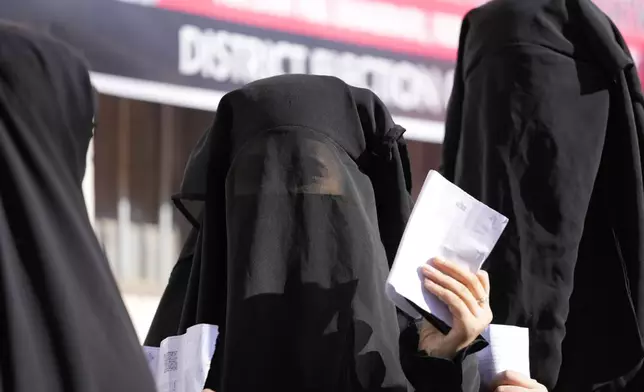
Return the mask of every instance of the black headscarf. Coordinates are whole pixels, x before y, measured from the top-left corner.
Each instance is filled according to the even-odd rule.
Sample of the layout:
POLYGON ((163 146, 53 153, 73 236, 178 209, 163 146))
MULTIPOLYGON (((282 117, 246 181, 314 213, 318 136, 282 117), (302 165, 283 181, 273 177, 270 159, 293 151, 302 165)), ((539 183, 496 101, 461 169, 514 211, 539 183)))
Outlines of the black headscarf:
POLYGON ((510 218, 510 223, 486 263, 493 289, 490 299, 496 322, 530 328, 530 357, 532 375, 553 391, 643 391, 642 373, 639 381, 630 382, 644 358, 642 339, 644 320, 644 194, 642 170, 644 115, 641 87, 633 62, 617 28, 590 0, 495 0, 469 13, 463 22, 455 84, 449 108, 443 154, 443 174, 472 195, 510 218))
POLYGON ((10 392, 42 391, 59 392, 97 392, 106 391, 153 392, 154 385, 135 333, 104 255, 90 225, 81 187, 85 169, 86 152, 93 133, 93 91, 85 65, 68 47, 50 38, 10 25, 0 24, 0 390, 10 392))
MULTIPOLYGON (((401 330, 415 330, 414 324, 399 314, 384 293, 385 282, 412 207, 410 169, 402 128, 394 124, 384 104, 370 91, 348 86, 337 78, 293 75, 259 80, 227 95, 221 100, 213 128, 201 139, 188 164, 178 204, 185 207, 189 200, 203 203, 199 208, 182 208, 195 224, 193 256, 187 243, 183 258, 176 266, 146 343, 155 346, 174 329, 176 334, 199 322, 223 326, 206 386, 216 390, 233 391, 407 391, 414 376, 403 372, 404 352, 416 353, 418 339, 400 340, 401 330), (186 277, 186 260, 191 259, 190 277, 186 277), (177 306, 176 296, 183 297, 183 306, 177 306)), ((429 379, 441 391, 441 378, 456 380, 456 390, 461 390, 461 367, 450 368, 438 376, 431 371, 442 370, 428 360, 411 373, 421 374, 415 387, 429 379)))

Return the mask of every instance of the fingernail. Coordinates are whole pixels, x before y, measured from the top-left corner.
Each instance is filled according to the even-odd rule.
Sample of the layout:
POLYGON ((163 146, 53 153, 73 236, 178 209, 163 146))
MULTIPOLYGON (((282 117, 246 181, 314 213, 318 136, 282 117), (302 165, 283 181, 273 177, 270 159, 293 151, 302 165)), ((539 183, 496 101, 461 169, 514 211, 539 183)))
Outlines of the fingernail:
POLYGON ((443 260, 440 258, 434 258, 432 259, 433 263, 438 264, 444 264, 444 260, 443 260))
POLYGON ((423 273, 427 275, 428 274, 432 274, 436 271, 435 268, 429 265, 425 265, 423 266, 422 267, 423 273))

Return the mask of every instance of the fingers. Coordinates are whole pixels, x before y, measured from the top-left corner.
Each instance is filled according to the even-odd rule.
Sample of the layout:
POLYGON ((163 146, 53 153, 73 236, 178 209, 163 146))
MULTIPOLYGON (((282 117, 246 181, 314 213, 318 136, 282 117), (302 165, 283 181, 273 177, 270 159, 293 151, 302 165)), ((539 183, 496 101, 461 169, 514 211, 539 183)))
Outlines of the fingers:
POLYGON ((480 282, 487 296, 489 297, 490 293, 490 285, 489 276, 487 272, 483 270, 479 270, 476 275, 480 282))
POLYGON ((445 274, 455 279, 462 284, 467 287, 477 300, 487 296, 487 292, 481 282, 477 275, 474 274, 467 269, 460 266, 461 265, 437 258, 431 260, 434 267, 445 274))
MULTIPOLYGON (((487 299, 487 293, 479 277, 467 270, 455 264, 440 260, 435 259, 432 262, 433 266, 427 265, 423 267, 423 273, 426 278, 451 292, 456 294, 465 304, 473 315, 479 315, 481 307, 485 303, 479 303, 481 299, 487 299)), ((432 291, 428 286, 428 290, 432 291)))
POLYGON ((432 260, 435 267, 428 265, 423 266, 422 271, 425 278, 424 285, 427 290, 447 305, 455 321, 450 332, 445 336, 447 342, 458 349, 468 346, 489 324, 493 317, 491 309, 487 301, 487 293, 486 286, 489 287, 489 282, 487 274, 475 274, 449 262, 438 260, 432 260), (486 299, 484 303, 480 299, 486 299))
POLYGON ((439 284, 433 281, 434 277, 428 277, 424 283, 425 288, 431 293, 435 295, 440 300, 447 305, 452 315, 459 320, 466 320, 472 317, 470 308, 468 306, 454 291, 439 284))

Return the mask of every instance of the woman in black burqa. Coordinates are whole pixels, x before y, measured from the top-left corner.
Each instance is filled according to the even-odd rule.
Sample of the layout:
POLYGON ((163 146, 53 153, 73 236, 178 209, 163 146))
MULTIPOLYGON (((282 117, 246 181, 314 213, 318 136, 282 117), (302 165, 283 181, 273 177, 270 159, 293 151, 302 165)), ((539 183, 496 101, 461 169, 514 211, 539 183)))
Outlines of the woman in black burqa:
POLYGON ((154 384, 133 328, 106 260, 90 225, 81 188, 88 145, 93 135, 93 91, 85 65, 67 46, 48 37, 14 26, 0 23, 0 392, 46 391, 51 392, 154 392, 154 384))
POLYGON ((409 160, 401 128, 395 125, 383 103, 370 91, 351 87, 333 77, 288 75, 261 80, 226 95, 220 103, 214 124, 191 155, 177 203, 195 227, 171 277, 145 345, 158 346, 163 338, 185 332, 188 327, 200 323, 219 325, 221 333, 205 387, 217 391, 411 391, 477 391, 479 387, 475 356, 467 356, 480 347, 470 345, 491 316, 485 309, 473 324, 474 336, 469 335, 448 353, 439 352, 442 346, 432 346, 433 354, 450 360, 419 354, 419 335, 415 322, 398 313, 385 294, 385 282, 412 207, 409 160))
POLYGON ((492 282, 491 304, 496 322, 530 328, 531 374, 553 391, 644 391, 644 342, 644 194, 642 168, 644 133, 644 101, 636 68, 618 28, 589 0, 494 0, 468 14, 463 23, 455 82, 448 115, 443 154, 443 174, 466 191, 509 218, 509 224, 486 263, 492 282))

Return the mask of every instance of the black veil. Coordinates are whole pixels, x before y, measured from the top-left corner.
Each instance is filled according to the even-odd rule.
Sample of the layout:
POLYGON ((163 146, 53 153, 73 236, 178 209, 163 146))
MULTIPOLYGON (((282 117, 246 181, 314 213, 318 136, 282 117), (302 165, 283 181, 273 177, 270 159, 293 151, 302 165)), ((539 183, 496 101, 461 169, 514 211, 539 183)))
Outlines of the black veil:
MULTIPOLYGON (((194 223, 194 242, 183 250, 188 262, 179 261, 171 278, 145 344, 156 345, 170 334, 179 334, 198 322, 220 325, 219 339, 206 388, 230 391, 272 390, 349 391, 408 391, 415 377, 402 369, 416 353, 415 324, 398 312, 385 295, 384 284, 412 207, 410 166, 402 128, 394 124, 384 104, 370 91, 348 86, 337 78, 315 76, 289 75, 260 80, 226 95, 219 105, 214 124, 198 144, 189 160, 180 195, 175 199, 194 223), (182 297, 181 307, 175 297, 182 297)), ((440 376, 432 378, 431 370, 444 369, 424 363, 414 368, 421 379, 430 379, 440 391, 440 376)), ((460 366, 456 378, 460 390, 460 366)))
POLYGON ((644 372, 639 369, 639 381, 630 382, 644 360, 643 330, 644 322, 644 194, 642 168, 644 116, 641 82, 622 36, 609 19, 590 0, 491 1, 467 15, 462 26, 454 88, 447 117, 442 170, 447 179, 509 218, 509 224, 485 265, 490 275, 492 290, 490 298, 495 323, 530 328, 530 362, 532 376, 552 391, 644 391, 644 372))
POLYGON ((388 272, 386 256, 378 234, 374 197, 369 180, 346 154, 325 136, 305 127, 286 127, 269 130, 245 144, 237 154, 227 177, 226 202, 228 244, 228 270, 224 389, 243 382, 246 390, 261 390, 263 385, 280 386, 286 390, 298 390, 303 386, 330 391, 342 386, 355 390, 372 390, 376 387, 402 385, 395 375, 401 373, 396 342, 399 334, 395 307, 385 299, 383 282, 388 272), (353 371, 376 366, 378 373, 353 371), (261 375, 249 373, 250 369, 264 369, 261 375))
POLYGON ((106 260, 89 222, 81 187, 85 169, 87 148, 93 134, 93 91, 85 65, 68 47, 54 40, 15 26, 0 23, 0 391, 15 392, 39 390, 52 392, 153 391, 154 386, 136 335, 106 260))

